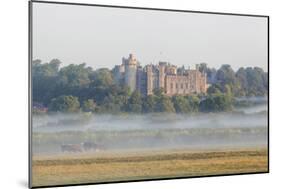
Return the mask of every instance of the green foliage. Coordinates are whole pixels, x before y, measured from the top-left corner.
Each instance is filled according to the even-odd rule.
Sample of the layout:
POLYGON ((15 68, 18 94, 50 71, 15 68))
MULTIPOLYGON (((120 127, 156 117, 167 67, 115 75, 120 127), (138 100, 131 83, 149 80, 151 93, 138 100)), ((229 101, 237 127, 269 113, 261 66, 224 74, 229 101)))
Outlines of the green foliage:
POLYGON ((87 100, 86 100, 83 102, 82 109, 84 112, 94 112, 96 108, 96 105, 93 99, 89 99, 87 100))
MULTIPOLYGON (((217 71, 216 76, 216 83, 214 83, 208 88, 207 93, 209 94, 228 93, 230 89, 230 91, 233 95, 237 97, 244 96, 267 96, 268 94, 268 75, 267 73, 263 71, 263 69, 257 67, 251 68, 252 67, 244 68, 239 68, 237 72, 235 73, 231 67, 230 65, 222 65, 220 69, 217 71)), ((201 69, 208 70, 204 65, 201 69)), ((199 69, 200 70, 200 66, 199 69)))
POLYGON ((121 100, 119 96, 114 96, 110 94, 109 95, 105 97, 103 101, 97 109, 97 112, 102 113, 111 113, 115 114, 121 112, 123 108, 124 104, 122 102, 122 98, 121 100))
POLYGON ((80 104, 77 97, 72 96, 68 96, 62 95, 64 96, 60 96, 51 100, 51 103, 49 105, 49 111, 60 112, 65 112, 69 113, 78 112, 80 107, 80 104))
POLYGON ((154 112, 156 104, 156 97, 153 95, 150 95, 146 96, 143 100, 142 109, 144 113, 149 113, 154 112))
POLYGON ((99 69, 92 74, 92 78, 94 81, 96 86, 105 86, 107 87, 113 84, 113 78, 112 74, 110 70, 106 68, 102 68, 100 69, 99 69))
POLYGON ((163 112, 174 113, 175 111, 175 109, 170 97, 162 95, 161 96, 156 98, 155 112, 163 112))
POLYGON ((216 94, 218 95, 213 95, 209 96, 205 99, 201 101, 199 105, 200 111, 205 112, 220 112, 231 111, 232 109, 232 100, 230 96, 223 94, 216 94))
POLYGON ((211 95, 212 94, 217 94, 222 93, 223 90, 222 90, 220 85, 216 84, 214 84, 210 86, 207 90, 207 94, 211 95))
POLYGON ((128 102, 127 107, 127 111, 130 112, 137 113, 141 113, 142 111, 142 99, 141 95, 139 91, 134 91, 131 96, 128 102))
POLYGON ((132 104, 142 104, 142 101, 140 92, 136 90, 136 91, 133 92, 129 100, 129 103, 132 104))
POLYGON ((194 95, 189 95, 191 96, 186 96, 187 100, 188 99, 190 111, 193 112, 198 112, 199 110, 200 99, 196 96, 194 95))
POLYGON ((192 111, 192 110, 189 103, 188 99, 183 96, 174 96, 172 99, 172 101, 174 105, 175 111, 178 113, 187 113, 192 111))
POLYGON ((154 89, 153 91, 154 97, 152 98, 151 96, 149 100, 150 100, 149 104, 145 104, 146 107, 144 108, 148 108, 148 112, 150 112, 151 106, 153 103, 153 108, 154 112, 166 112, 171 113, 175 112, 175 110, 173 102, 172 102, 170 97, 164 95, 164 89, 162 88, 158 89, 154 89))
POLYGON ((61 63, 58 59, 54 59, 49 62, 51 63, 41 63, 41 60, 37 60, 33 61, 32 66, 32 88, 33 100, 37 102, 43 102, 46 106, 54 96, 58 74, 59 66, 61 63))
POLYGON ((220 69, 217 71, 216 78, 217 82, 223 85, 228 84, 235 84, 236 80, 235 73, 231 67, 230 65, 224 64, 226 65, 222 65, 220 69))
POLYGON ((78 87, 82 87, 90 84, 90 80, 89 75, 91 74, 92 70, 90 67, 86 68, 86 64, 84 63, 82 64, 77 65, 71 64, 69 65, 60 69, 59 74, 58 82, 61 88, 62 87, 73 88, 78 87))
POLYGON ((253 68, 247 67, 249 68, 241 68, 237 71, 236 76, 239 83, 240 87, 237 94, 234 95, 238 96, 267 96, 268 90, 268 75, 260 68, 256 68, 258 67, 253 68))

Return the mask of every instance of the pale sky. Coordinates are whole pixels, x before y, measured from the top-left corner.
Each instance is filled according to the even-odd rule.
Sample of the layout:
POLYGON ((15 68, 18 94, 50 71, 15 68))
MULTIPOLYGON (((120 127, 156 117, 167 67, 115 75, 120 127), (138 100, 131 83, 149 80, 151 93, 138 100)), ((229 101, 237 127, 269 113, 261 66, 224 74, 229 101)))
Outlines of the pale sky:
POLYGON ((223 64, 230 64, 235 71, 240 67, 250 67, 257 66, 262 68, 267 72, 267 19, 264 17, 252 17, 206 14, 128 9, 70 5, 49 4, 33 2, 33 59, 40 59, 44 62, 48 62, 55 57, 63 62, 63 66, 71 63, 78 64, 84 62, 95 69, 103 67, 112 68, 116 65, 121 63, 122 57, 128 57, 128 53, 133 53, 143 66, 150 63, 158 63, 158 61, 167 61, 175 65, 194 68, 195 64, 203 62, 207 63, 209 67, 219 68, 223 64))

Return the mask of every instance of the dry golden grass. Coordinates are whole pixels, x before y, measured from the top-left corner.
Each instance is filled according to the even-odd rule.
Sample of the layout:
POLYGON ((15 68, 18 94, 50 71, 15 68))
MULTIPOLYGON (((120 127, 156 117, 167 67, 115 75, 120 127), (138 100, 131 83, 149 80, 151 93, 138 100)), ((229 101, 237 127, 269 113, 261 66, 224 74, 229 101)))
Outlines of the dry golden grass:
POLYGON ((32 170, 33 172, 33 186, 54 185, 106 182, 113 181, 146 179, 159 178, 196 176, 241 173, 262 172, 267 172, 268 159, 267 156, 267 149, 250 149, 226 151, 207 151, 203 152, 175 151, 136 153, 126 154, 122 153, 113 154, 91 155, 81 154, 80 159, 78 155, 67 155, 55 157, 34 157, 32 170))

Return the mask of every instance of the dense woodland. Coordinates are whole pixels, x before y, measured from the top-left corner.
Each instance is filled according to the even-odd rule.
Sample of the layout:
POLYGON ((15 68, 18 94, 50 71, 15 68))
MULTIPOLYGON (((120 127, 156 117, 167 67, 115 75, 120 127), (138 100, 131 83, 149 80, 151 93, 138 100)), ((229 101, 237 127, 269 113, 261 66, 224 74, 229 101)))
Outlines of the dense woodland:
POLYGON ((113 79, 112 70, 105 68, 94 70, 86 65, 85 63, 76 65, 72 64, 67 66, 61 67, 61 63, 58 59, 54 59, 47 63, 42 63, 41 60, 34 60, 32 64, 33 110, 36 113, 43 113, 42 109, 52 112, 66 112, 70 113, 75 112, 114 113, 126 112, 137 113, 166 112, 186 113, 191 112, 212 112, 231 111, 235 102, 236 97, 268 96, 268 73, 264 72, 263 69, 256 67, 241 68, 235 72, 230 65, 223 65, 217 70, 214 68, 210 68, 204 63, 200 63, 199 71, 207 73, 208 79, 213 81, 205 95, 199 94, 194 94, 186 96, 177 96, 169 97, 164 95, 162 89, 154 90, 154 95, 143 96, 137 91, 132 92, 127 86, 116 85, 113 79))

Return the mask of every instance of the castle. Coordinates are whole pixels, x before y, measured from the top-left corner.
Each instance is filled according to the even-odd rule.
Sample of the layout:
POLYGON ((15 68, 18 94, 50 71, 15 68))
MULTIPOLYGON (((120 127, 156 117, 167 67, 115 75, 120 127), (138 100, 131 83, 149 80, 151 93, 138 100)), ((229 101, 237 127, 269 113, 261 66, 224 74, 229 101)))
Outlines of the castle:
POLYGON ((153 94, 153 90, 162 88, 165 94, 169 96, 178 95, 182 95, 195 94, 206 93, 207 87, 207 78, 206 73, 199 72, 199 68, 197 64, 195 70, 187 69, 183 67, 177 68, 178 67, 167 62, 161 62, 157 65, 150 64, 142 68, 140 64, 132 53, 128 58, 122 58, 122 65, 116 65, 113 70, 113 74, 115 82, 119 84, 124 84, 130 87, 131 91, 137 90, 143 95, 149 95, 153 94))

